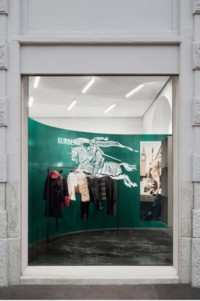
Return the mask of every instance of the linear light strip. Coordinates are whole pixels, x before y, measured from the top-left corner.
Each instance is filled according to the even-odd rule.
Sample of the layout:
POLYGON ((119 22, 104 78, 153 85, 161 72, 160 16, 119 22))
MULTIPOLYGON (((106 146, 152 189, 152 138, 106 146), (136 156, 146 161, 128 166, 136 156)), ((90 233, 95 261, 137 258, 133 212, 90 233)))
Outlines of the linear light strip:
POLYGON ((35 98, 31 97, 30 96, 28 106, 31 107, 32 107, 34 100, 34 99, 35 98))
POLYGON ((77 102, 76 100, 73 100, 71 104, 69 105, 67 109, 70 110, 74 107, 77 102))
POLYGON ((40 80, 40 77, 38 75, 35 79, 35 81, 33 87, 36 88, 37 88, 40 80))
POLYGON ((82 91, 83 94, 85 94, 87 90, 91 87, 95 80, 95 78, 93 77, 84 88, 82 91))
POLYGON ((104 113, 106 113, 113 109, 116 105, 117 104, 114 104, 112 105, 105 110, 104 113))
POLYGON ((142 84, 132 90, 126 94, 126 98, 130 97, 131 95, 135 93, 139 90, 145 85, 142 84))

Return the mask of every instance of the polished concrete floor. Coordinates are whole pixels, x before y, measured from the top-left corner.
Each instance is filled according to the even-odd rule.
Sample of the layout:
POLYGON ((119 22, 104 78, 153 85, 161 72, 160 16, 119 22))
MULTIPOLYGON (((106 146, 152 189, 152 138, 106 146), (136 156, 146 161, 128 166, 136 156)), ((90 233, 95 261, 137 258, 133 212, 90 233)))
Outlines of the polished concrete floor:
POLYGON ((161 229, 132 229, 106 230, 85 232, 67 235, 61 238, 52 240, 50 242, 32 246, 29 250, 29 265, 101 265, 134 265, 138 266, 143 265, 172 265, 172 229, 163 228, 161 229))
POLYGON ((167 285, 83 285, 26 285, 12 286, 0 288, 0 299, 3 300, 167 300, 200 300, 200 288, 193 288, 189 285, 176 284, 172 285, 167 285))

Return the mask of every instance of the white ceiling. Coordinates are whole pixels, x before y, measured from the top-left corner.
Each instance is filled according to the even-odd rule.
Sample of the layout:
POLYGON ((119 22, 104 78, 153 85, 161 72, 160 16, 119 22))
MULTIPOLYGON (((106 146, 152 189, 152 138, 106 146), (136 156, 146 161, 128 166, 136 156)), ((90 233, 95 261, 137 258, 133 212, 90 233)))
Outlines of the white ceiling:
POLYGON ((29 116, 32 117, 142 117, 166 83, 169 78, 168 76, 95 76, 95 81, 85 94, 81 93, 86 84, 91 80, 92 76, 44 76, 41 77, 37 88, 32 87, 35 81, 35 77, 30 77, 29 86, 29 96, 33 96, 34 100, 33 106, 29 108, 29 116), (126 94, 140 84, 145 86, 128 98, 125 97, 126 94), (75 97, 77 104, 69 111, 67 108, 75 97), (110 111, 105 115, 104 111, 113 104, 116 104, 115 108, 110 111))

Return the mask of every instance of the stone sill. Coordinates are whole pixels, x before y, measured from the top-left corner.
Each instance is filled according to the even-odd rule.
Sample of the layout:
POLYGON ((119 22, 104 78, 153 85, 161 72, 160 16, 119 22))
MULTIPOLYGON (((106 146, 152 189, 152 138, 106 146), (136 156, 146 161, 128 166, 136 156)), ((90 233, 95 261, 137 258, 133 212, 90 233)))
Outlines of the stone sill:
POLYGON ((63 266, 65 267, 57 266, 30 266, 25 269, 21 278, 21 284, 56 284, 95 285, 105 285, 116 284, 120 285, 125 284, 174 284, 179 283, 179 278, 176 271, 174 267, 170 266, 139 266, 141 267, 133 266, 73 266, 63 266))
POLYGON ((152 45, 180 45, 182 40, 181 34, 177 31, 172 31, 168 32, 161 32, 163 33, 155 32, 106 32, 70 32, 66 33, 56 32, 51 32, 51 35, 47 32, 37 33, 39 32, 27 32, 21 35, 15 37, 13 38, 22 45, 58 45, 85 45, 93 45, 91 44, 104 45, 139 45, 143 44, 152 45))

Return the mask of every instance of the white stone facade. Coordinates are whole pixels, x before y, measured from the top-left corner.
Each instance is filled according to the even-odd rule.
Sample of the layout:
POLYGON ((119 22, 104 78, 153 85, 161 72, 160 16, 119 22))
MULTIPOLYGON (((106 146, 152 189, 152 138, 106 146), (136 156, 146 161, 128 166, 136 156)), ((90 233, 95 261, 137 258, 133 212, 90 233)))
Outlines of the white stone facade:
POLYGON ((200 287, 200 185, 200 115, 199 110, 200 84, 200 0, 121 0, 101 1, 85 0, 0 0, 0 7, 0 282, 1 286, 24 283, 73 283, 72 279, 82 275, 83 283, 90 283, 90 269, 86 280, 84 273, 77 270, 77 274, 69 269, 68 278, 65 282, 65 272, 61 271, 55 282, 52 275, 42 275, 40 270, 34 271, 27 270, 27 150, 26 144, 27 134, 26 107, 24 101, 27 94, 26 78, 23 78, 23 90, 20 76, 35 74, 52 74, 56 75, 69 74, 153 74, 174 75, 178 78, 177 83, 178 88, 175 92, 174 123, 174 245, 174 270, 155 268, 155 276, 149 276, 148 268, 143 271, 137 268, 133 278, 130 277, 134 270, 130 268, 128 276, 120 280, 113 277, 111 282, 107 274, 104 283, 178 283, 191 283, 195 287, 200 287))

